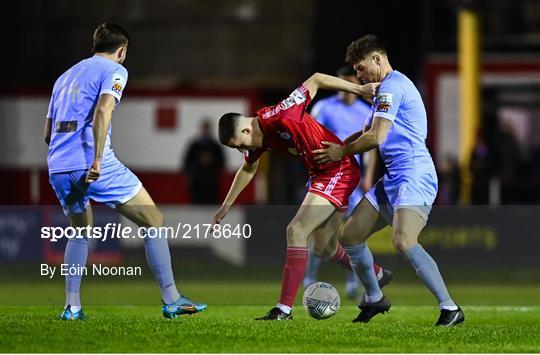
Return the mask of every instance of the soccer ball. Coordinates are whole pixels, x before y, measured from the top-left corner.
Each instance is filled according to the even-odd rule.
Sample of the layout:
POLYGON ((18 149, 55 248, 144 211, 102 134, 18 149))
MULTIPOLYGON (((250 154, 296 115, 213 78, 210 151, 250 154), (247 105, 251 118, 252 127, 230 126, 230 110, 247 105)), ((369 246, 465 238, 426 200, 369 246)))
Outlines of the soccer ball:
POLYGON ((340 304, 340 297, 336 288, 331 284, 324 282, 317 282, 310 285, 305 291, 303 295, 303 305, 309 315, 316 319, 325 319, 331 317, 338 311, 340 304))

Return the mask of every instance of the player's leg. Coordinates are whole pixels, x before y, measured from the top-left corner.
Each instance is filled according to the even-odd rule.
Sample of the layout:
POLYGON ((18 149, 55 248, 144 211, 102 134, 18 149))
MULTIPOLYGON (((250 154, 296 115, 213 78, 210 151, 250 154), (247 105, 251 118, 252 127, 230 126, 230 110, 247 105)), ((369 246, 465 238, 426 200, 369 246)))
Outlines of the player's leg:
MULTIPOLYGON (((350 298, 358 298, 359 289, 360 283, 355 273, 351 268, 350 272, 348 269, 346 276, 346 291, 350 298)), ((374 262, 373 267, 378 281, 381 288, 388 284, 392 280, 393 276, 390 270, 385 270, 380 266, 374 262)), ((365 194, 359 189, 361 188, 356 188, 353 194, 350 196, 349 201, 350 207, 347 211, 345 217, 348 219, 352 214, 363 198, 365 194)))
POLYGON ((311 237, 314 246, 313 249, 316 255, 323 260, 330 262, 342 267, 346 270, 351 271, 352 269, 348 256, 339 242, 338 237, 339 231, 343 222, 343 213, 339 212, 336 212, 321 227, 315 230, 311 237))
MULTIPOLYGON (((336 264, 352 274, 354 278, 354 284, 350 285, 346 292, 354 292, 354 288, 359 282, 355 272, 352 268, 349 257, 342 246, 338 241, 338 236, 340 229, 343 224, 343 213, 336 211, 332 216, 313 232, 310 238, 311 249, 318 258, 336 264)), ((380 286, 383 287, 391 281, 392 275, 389 270, 383 270, 378 264, 373 264, 373 268, 380 286)), ((356 298, 353 293, 351 297, 356 298)))
MULTIPOLYGON (((345 279, 345 289, 346 293, 349 298, 354 300, 359 299, 360 295, 361 284, 356 274, 351 268, 350 270, 346 270, 345 279)), ((349 218, 352 213, 361 200, 364 194, 359 186, 355 188, 355 189, 349 198, 349 207, 345 214, 345 218, 349 218)), ((374 264, 375 272, 379 279, 379 274, 382 278, 382 269, 376 264, 374 264)))
POLYGON ((92 225, 92 213, 88 198, 86 195, 86 186, 83 181, 86 175, 86 170, 80 170, 78 171, 56 173, 50 174, 49 181, 72 227, 79 227, 81 231, 73 238, 68 239, 65 249, 64 258, 64 262, 70 271, 66 275, 65 279, 66 293, 66 297, 64 309, 60 316, 61 320, 85 320, 86 317, 82 309, 80 297, 80 288, 84 272, 82 270, 86 266, 88 254, 88 235, 82 229, 92 225))
MULTIPOLYGON (((312 269, 310 269, 310 265, 312 257, 317 259, 319 264, 321 260, 322 260, 334 263, 342 267, 348 271, 352 272, 348 256, 338 242, 338 232, 343 222, 343 218, 344 214, 341 212, 336 212, 315 230, 310 237, 310 243, 311 245, 308 266, 304 280, 304 287, 316 281, 316 272, 312 269), (306 284, 306 280, 314 280, 307 285, 306 284)), ((353 275, 356 281, 356 277, 353 271, 353 275)))
POLYGON ((426 224, 427 214, 423 216, 416 210, 404 206, 397 209, 394 214, 393 225, 393 234, 392 239, 394 247, 406 257, 413 267, 419 277, 438 300, 441 311, 441 317, 437 323, 437 325, 451 326, 463 322, 464 318, 463 314, 459 308, 450 296, 444 281, 436 263, 433 259, 422 247, 418 242, 418 236, 426 224))
MULTIPOLYGON (((312 250, 315 256, 325 261, 335 262, 336 264, 340 264, 341 260, 331 260, 336 254, 337 250, 341 247, 338 242, 337 235, 343 219, 343 213, 336 211, 325 221, 317 228, 313 232, 310 237, 310 241, 312 246, 312 250)), ((346 268, 347 265, 343 264, 342 266, 346 268)))
MULTIPOLYGON (((82 304, 80 298, 80 290, 83 274, 82 270, 86 266, 88 255, 88 236, 85 231, 68 240, 66 246, 64 256, 64 263, 69 270, 74 270, 76 271, 67 273, 65 278, 66 296, 64 310, 61 315, 61 319, 68 320, 74 320, 76 319, 85 320, 86 317, 82 308, 82 304)), ((85 228, 92 225, 92 211, 89 203, 85 212, 72 214, 69 217, 71 227, 79 228, 85 228)))
POLYGON ((176 286, 173 273, 170 252, 167 237, 159 227, 163 226, 163 215, 143 186, 137 194, 126 202, 116 207, 120 213, 141 227, 148 227, 148 234, 144 239, 147 261, 159 285, 162 299, 164 304, 163 313, 164 317, 172 318, 178 315, 196 313, 205 309, 207 306, 203 304, 192 302, 184 296, 179 293, 176 286))
POLYGON ((313 283, 317 282, 318 277, 317 277, 322 261, 319 257, 317 257, 313 250, 313 246, 310 244, 308 247, 308 260, 305 275, 303 279, 303 284, 305 288, 306 288, 313 283))
POLYGON ((347 221, 341 231, 340 240, 351 261, 354 270, 364 286, 365 292, 364 298, 360 308, 362 311, 354 321, 359 322, 367 322, 377 314, 386 312, 390 307, 390 303, 384 296, 378 283, 377 277, 373 269, 373 257, 365 242, 369 236, 386 226, 386 222, 368 199, 364 197, 347 221))
POLYGON ((281 295, 277 306, 270 311, 267 315, 257 319, 264 320, 278 320, 291 319, 291 310, 306 267, 307 259, 307 246, 308 238, 314 230, 327 220, 335 211, 335 206, 321 196, 308 192, 303 202, 295 216, 288 226, 286 231, 287 241, 287 247, 285 264, 283 270, 281 295))

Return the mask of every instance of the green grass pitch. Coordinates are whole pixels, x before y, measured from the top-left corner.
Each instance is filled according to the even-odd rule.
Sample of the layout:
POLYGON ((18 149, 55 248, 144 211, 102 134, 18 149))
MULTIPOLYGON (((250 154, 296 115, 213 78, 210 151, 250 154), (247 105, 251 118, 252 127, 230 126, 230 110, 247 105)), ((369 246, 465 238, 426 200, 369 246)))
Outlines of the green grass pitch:
POLYGON ((83 285, 85 309, 89 319, 85 322, 64 322, 57 319, 63 302, 63 285, 60 280, 30 282, 2 281, 0 293, 0 352, 119 352, 287 352, 314 353, 333 352, 466 352, 470 353, 529 352, 540 352, 540 288, 536 283, 503 287, 499 285, 450 284, 451 291, 466 311, 466 324, 449 330, 432 327, 439 313, 431 294, 417 282, 392 284, 385 291, 394 304, 389 314, 376 317, 370 324, 354 324, 350 322, 358 313, 352 301, 343 299, 342 284, 335 282, 342 295, 342 307, 335 317, 321 321, 311 319, 299 305, 294 310, 293 322, 257 322, 252 319, 263 314, 276 302, 279 290, 279 281, 187 281, 182 283, 183 290, 192 298, 210 303, 208 310, 200 314, 168 320, 161 317, 157 289, 152 281, 100 281, 90 280, 83 285))

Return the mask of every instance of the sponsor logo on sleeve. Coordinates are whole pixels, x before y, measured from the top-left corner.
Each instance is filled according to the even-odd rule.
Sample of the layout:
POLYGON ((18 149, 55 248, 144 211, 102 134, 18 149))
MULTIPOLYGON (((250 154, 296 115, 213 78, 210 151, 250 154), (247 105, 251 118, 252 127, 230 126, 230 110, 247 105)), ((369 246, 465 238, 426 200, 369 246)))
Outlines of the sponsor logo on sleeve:
POLYGON ((117 73, 113 75, 113 84, 111 90, 118 94, 122 94, 122 93, 124 86, 125 81, 123 77, 119 74, 117 73))
POLYGON ((306 96, 305 95, 300 89, 295 89, 290 96, 294 101, 297 105, 301 104, 306 100, 306 96))
POLYGON ((295 104, 299 105, 306 101, 306 97, 304 93, 299 89, 295 89, 289 96, 289 97, 282 101, 279 105, 279 106, 282 110, 286 110, 295 105, 295 104))
POLYGON ((378 112, 387 113, 392 104, 393 100, 393 94, 391 93, 380 93, 377 97, 377 101, 376 112, 378 112))
POLYGON ((114 82, 113 87, 112 85, 112 90, 117 93, 120 94, 122 93, 123 87, 119 82, 114 82))

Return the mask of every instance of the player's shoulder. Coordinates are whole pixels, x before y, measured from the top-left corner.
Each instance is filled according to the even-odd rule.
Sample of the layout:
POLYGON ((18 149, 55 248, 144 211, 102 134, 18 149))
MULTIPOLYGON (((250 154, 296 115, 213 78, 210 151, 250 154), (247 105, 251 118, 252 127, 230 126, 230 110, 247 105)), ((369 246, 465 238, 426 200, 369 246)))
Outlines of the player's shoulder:
POLYGON ((94 55, 94 56, 87 59, 88 65, 92 66, 96 70, 104 72, 114 72, 119 73, 127 77, 128 73, 126 68, 121 64, 98 55, 94 55))
POLYGON ((390 73, 390 74, 387 80, 384 80, 381 86, 388 86, 396 88, 407 89, 407 88, 413 86, 414 88, 414 83, 404 74, 396 70, 395 70, 390 73))
POLYGON ((395 95, 398 94, 403 94, 411 89, 414 85, 410 79, 406 76, 400 72, 394 69, 382 82, 378 93, 391 93, 395 95))
POLYGON ((84 59, 76 63, 63 72, 55 81, 53 86, 53 90, 60 89, 63 85, 69 78, 71 76, 75 73, 75 74, 80 71, 83 65, 84 59))

